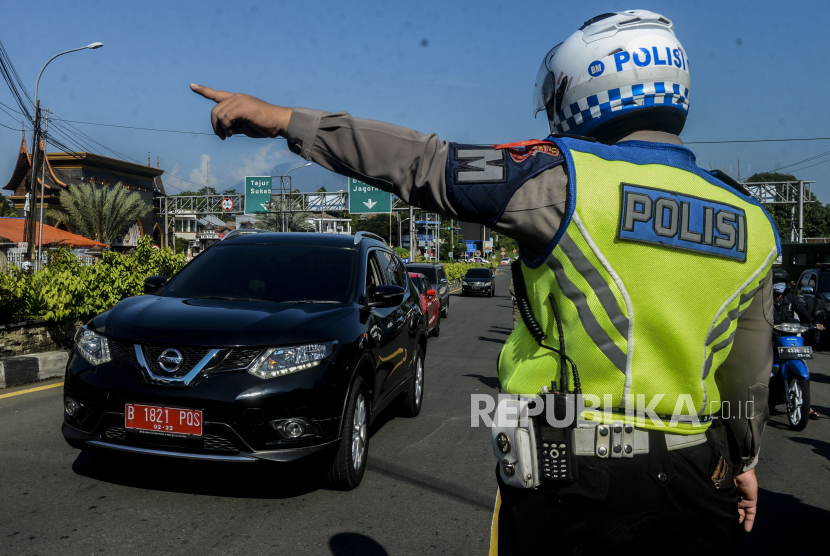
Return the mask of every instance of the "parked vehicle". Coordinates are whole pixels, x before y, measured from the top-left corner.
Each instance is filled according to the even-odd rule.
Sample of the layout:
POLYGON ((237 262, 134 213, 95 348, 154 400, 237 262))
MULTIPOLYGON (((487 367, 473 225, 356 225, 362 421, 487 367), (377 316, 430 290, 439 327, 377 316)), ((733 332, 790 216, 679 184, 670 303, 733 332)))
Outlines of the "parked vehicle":
POLYGON ((787 419, 793 429, 799 431, 805 429, 809 420, 810 406, 809 370, 804 360, 813 358, 812 347, 804 345, 802 334, 809 331, 811 327, 802 325, 796 318, 774 326, 776 333, 773 338, 775 352, 769 388, 769 404, 771 409, 782 403, 786 404, 787 419))
POLYGON ((450 301, 450 290, 449 283, 446 272, 443 265, 435 263, 410 263, 406 265, 408 271, 422 274, 427 277, 436 290, 440 299, 441 315, 444 319, 448 317, 448 313, 450 301))
POLYGON ((482 294, 490 296, 494 296, 495 286, 495 274, 488 268, 470 268, 462 279, 462 295, 465 296, 472 294, 482 294))
POLYGON ((311 458, 324 465, 329 483, 348 490, 361 483, 369 452, 369 426, 382 410, 403 395, 403 413, 417 417, 423 402, 427 325, 418 291, 413 287, 399 258, 376 236, 362 232, 354 236, 301 233, 257 233, 224 240, 213 245, 170 280, 155 275, 145 279, 145 295, 126 299, 79 328, 65 379, 63 436, 70 445, 102 456, 108 450, 202 460, 246 462, 286 462, 311 458))
POLYGON ((423 274, 410 271, 409 276, 419 293, 421 301, 421 305, 427 321, 428 332, 437 336, 440 334, 441 306, 440 298, 437 291, 433 287, 428 278, 423 274))
POLYGON ((512 259, 509 257, 505 257, 501 260, 500 265, 505 266, 503 265, 508 265, 511 263, 512 259))

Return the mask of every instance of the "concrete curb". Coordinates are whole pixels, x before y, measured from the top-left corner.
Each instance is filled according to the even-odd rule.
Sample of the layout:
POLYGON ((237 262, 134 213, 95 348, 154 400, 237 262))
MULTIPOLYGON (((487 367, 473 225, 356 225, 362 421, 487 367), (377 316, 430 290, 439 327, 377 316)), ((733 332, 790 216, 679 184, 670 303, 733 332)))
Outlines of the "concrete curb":
POLYGON ((0 388, 6 388, 63 376, 65 372, 69 356, 69 352, 63 351, 48 352, 0 359, 0 388))

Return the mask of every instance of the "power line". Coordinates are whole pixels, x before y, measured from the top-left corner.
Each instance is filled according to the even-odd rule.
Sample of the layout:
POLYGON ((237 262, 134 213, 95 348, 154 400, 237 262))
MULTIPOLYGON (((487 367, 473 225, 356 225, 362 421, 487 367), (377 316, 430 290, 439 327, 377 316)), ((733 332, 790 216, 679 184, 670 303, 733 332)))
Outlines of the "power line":
POLYGON ((63 121, 88 125, 102 126, 119 128, 140 130, 161 132, 185 134, 204 135, 213 136, 213 133, 197 132, 191 131, 173 130, 150 128, 139 127, 110 124, 88 122, 68 120, 63 120, 63 121))
POLYGON ((830 159, 820 162, 804 167, 793 170, 791 170, 791 172, 795 172, 799 171, 816 166, 822 164, 829 162, 830 162, 830 159))
POLYGON ((750 143, 773 142, 802 141, 807 141, 830 140, 830 137, 816 137, 812 138, 801 138, 779 139, 767 139, 745 140, 735 140, 713 141, 683 141, 684 145, 695 144, 714 144, 737 143, 750 143))

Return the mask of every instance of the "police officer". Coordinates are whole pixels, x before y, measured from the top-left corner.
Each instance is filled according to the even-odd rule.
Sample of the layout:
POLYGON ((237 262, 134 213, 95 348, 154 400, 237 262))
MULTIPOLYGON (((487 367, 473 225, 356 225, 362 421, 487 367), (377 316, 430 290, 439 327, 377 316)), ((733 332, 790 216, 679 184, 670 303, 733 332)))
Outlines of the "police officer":
MULTIPOLYGON (((545 55, 534 86, 534 110, 546 112, 552 134, 545 140, 499 145, 461 145, 390 124, 354 118, 347 113, 275 106, 256 98, 192 85, 193 91, 216 102, 210 117, 217 136, 286 137, 290 150, 329 169, 392 192, 409 203, 451 218, 484 224, 520 243, 522 280, 530 309, 546 337, 556 339, 562 324, 562 342, 579 370, 582 391, 602 399, 603 421, 578 429, 578 480, 570 484, 548 482, 531 489, 508 488, 499 467, 500 503, 496 531, 501 554, 602 553, 631 545, 698 554, 731 551, 739 526, 751 530, 758 496, 754 470, 767 410, 767 385, 771 363, 771 266, 779 251, 777 233, 765 210, 724 173, 703 171, 679 138, 688 114, 690 93, 689 60, 668 17, 637 10, 597 15, 545 55), (680 400, 687 400, 686 418, 670 425, 680 400), (612 450, 601 450, 600 431, 613 431, 612 450), (730 419, 717 419, 722 405, 731 404, 730 419), (549 293, 559 307, 560 319, 554 318, 549 293), (637 414, 640 397, 650 406, 637 414)), ((501 353, 498 372, 503 392, 534 396, 561 373, 559 355, 542 347, 525 323, 520 321, 501 353)), ((566 368, 568 385, 577 378, 566 368)))

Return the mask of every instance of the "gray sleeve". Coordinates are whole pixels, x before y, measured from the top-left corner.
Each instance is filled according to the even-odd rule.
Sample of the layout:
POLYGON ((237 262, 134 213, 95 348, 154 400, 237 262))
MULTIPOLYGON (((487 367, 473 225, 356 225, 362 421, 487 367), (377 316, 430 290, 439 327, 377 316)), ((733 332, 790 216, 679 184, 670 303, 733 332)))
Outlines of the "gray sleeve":
POLYGON ((716 372, 715 378, 724 406, 721 413, 729 413, 724 420, 731 430, 740 450, 744 470, 751 469, 756 464, 763 432, 769 415, 768 402, 768 386, 773 359, 772 344, 772 275, 771 271, 761 280, 758 292, 738 322, 732 349, 726 359, 716 372))
MULTIPOLYGON (((285 136, 291 151, 327 169, 359 180, 394 194, 409 204, 456 219, 459 215, 447 197, 446 168, 449 144, 433 134, 426 135, 410 129, 382 122, 355 118, 344 112, 332 113, 302 108, 294 108, 285 136)), ((567 195, 567 175, 562 166, 551 169, 528 181, 518 189, 508 203, 502 216, 493 229, 517 240, 530 257, 542 251, 552 239, 561 221, 567 195)))

